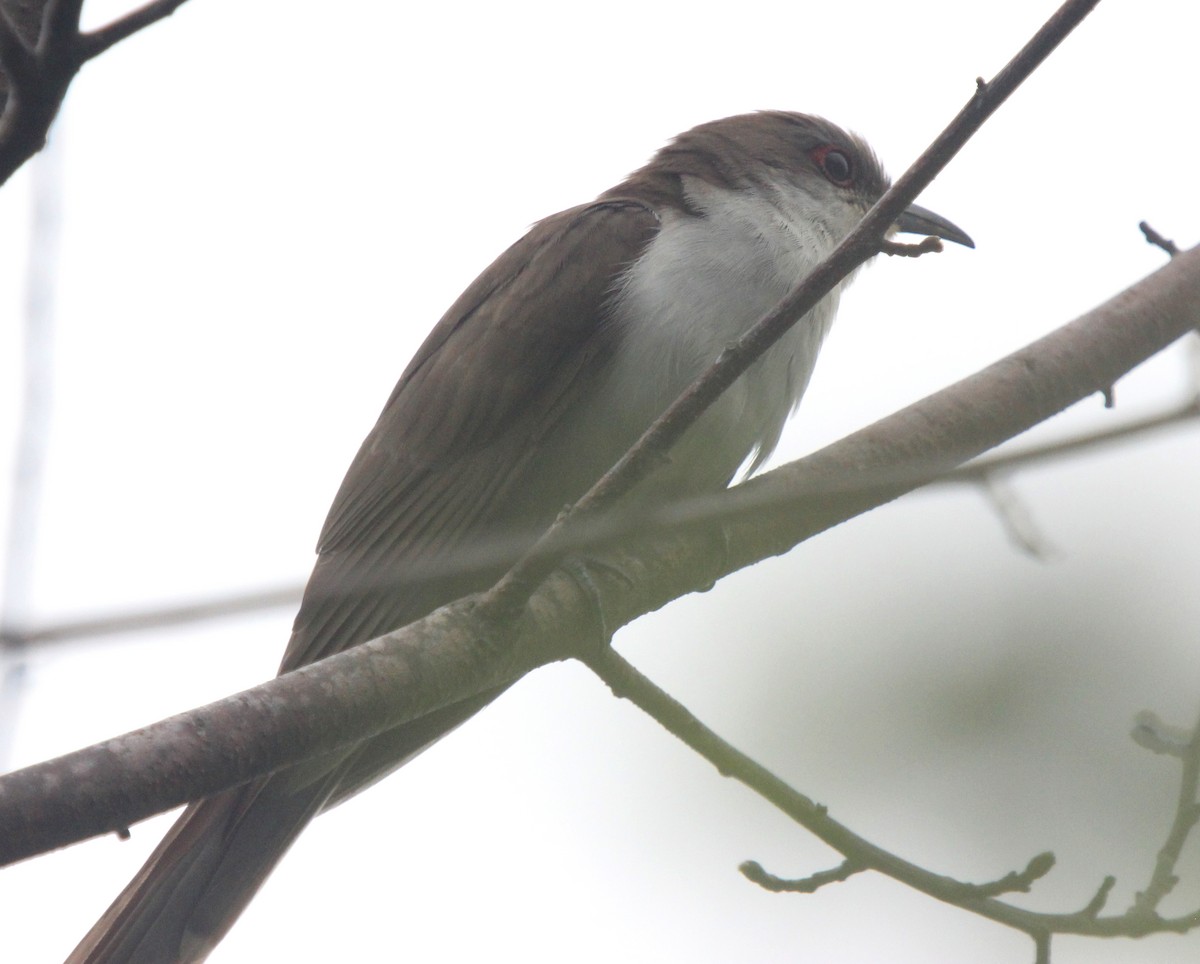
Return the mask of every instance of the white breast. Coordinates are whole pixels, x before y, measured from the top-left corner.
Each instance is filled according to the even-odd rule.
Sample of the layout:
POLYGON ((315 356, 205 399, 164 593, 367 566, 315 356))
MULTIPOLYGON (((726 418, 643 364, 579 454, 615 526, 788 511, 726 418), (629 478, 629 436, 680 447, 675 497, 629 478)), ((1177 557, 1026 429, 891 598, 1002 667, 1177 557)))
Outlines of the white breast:
MULTIPOLYGON (((610 385, 615 403, 638 412, 661 411, 732 343, 781 300, 837 243, 829 230, 790 196, 763 196, 718 189, 697 181, 688 185, 689 198, 706 213, 704 218, 664 211, 661 231, 630 271, 616 306, 616 318, 624 330, 610 385)), ((832 322, 841 285, 795 326, 718 401, 677 450, 674 460, 692 471, 699 470, 711 486, 717 474, 726 480, 750 456, 750 471, 769 455, 807 386, 819 348, 832 322)))

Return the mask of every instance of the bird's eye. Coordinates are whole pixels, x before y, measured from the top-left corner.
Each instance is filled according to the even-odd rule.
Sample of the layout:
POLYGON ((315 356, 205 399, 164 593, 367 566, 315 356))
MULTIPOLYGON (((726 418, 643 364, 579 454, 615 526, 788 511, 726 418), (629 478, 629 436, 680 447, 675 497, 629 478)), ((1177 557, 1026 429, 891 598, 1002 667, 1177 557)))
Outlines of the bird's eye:
POLYGON ((827 144, 813 149, 810 154, 819 169, 830 182, 839 187, 848 187, 853 183, 855 174, 853 164, 848 154, 833 145, 827 144))

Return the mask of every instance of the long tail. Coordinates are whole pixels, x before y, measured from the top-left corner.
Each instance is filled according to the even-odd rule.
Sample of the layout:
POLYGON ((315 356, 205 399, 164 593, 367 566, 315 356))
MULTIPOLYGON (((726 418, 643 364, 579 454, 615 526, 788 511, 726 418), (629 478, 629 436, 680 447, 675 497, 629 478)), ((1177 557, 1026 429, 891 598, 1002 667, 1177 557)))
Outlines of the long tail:
POLYGON ((324 808, 333 806, 402 765, 473 715, 503 691, 502 687, 452 705, 374 737, 345 754, 316 759, 190 805, 176 822, 143 867, 79 944, 65 964, 193 964, 204 960, 221 940, 301 831, 324 808))
POLYGON ((67 964, 185 964, 203 961, 223 937, 301 830, 322 809, 340 777, 336 767, 327 777, 301 789, 280 793, 271 787, 279 778, 261 781, 211 797, 189 806, 142 868, 68 958, 67 964))

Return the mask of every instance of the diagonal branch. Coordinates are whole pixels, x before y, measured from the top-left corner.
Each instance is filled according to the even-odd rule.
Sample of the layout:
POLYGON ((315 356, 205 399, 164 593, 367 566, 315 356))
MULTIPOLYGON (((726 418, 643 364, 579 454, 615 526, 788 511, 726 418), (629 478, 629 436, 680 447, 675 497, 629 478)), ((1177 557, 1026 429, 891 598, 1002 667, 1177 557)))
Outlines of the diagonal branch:
MULTIPOLYGON (((1035 912, 997 899, 998 894, 1026 891, 1053 868, 1054 856, 1046 852, 1031 859, 1025 869, 984 885, 964 883, 926 869, 873 844, 830 816, 826 807, 817 804, 722 739, 671 696, 651 682, 610 647, 583 658, 586 663, 619 697, 629 699, 723 774, 739 781, 847 858, 840 869, 788 888, 754 865, 748 875, 757 882, 765 882, 771 889, 810 892, 822 884, 843 879, 861 869, 872 869, 939 900, 1022 931, 1043 943, 1047 935, 1065 933, 1098 936, 1139 936, 1159 932, 1184 932, 1200 925, 1200 912, 1165 919, 1140 904, 1119 915, 1099 916, 1101 900, 1095 899, 1081 911, 1062 913, 1035 912)), ((1104 896, 1112 886, 1110 878, 1100 890, 1104 896)), ((1195 823, 1195 802, 1187 810, 1195 823)), ((1195 782, 1190 786, 1194 802, 1195 782)))
POLYGON ((173 14, 187 0, 152 0, 102 28, 79 35, 76 40, 76 48, 84 61, 94 58, 121 41, 126 39, 142 29, 173 14))
POLYGON ((664 460, 669 449, 714 401, 772 345, 855 268, 879 251, 886 231, 984 123, 1094 8, 1100 0, 1068 0, 989 84, 979 79, 974 96, 918 159, 869 211, 857 227, 778 305, 732 346, 666 410, 629 451, 568 512, 563 514, 528 553, 485 597, 483 603, 498 613, 513 613, 568 551, 574 526, 608 509, 664 460))
MULTIPOLYGON (((118 634, 150 631, 295 606, 301 599, 304 583, 297 582, 275 587, 241 591, 192 601, 112 613, 102 613, 81 618, 34 625, 0 627, 0 645, 38 646, 118 634)), ((973 461, 932 481, 930 485, 986 484, 997 476, 1005 476, 1029 465, 1041 464, 1112 443, 1121 442, 1166 428, 1187 426, 1200 419, 1200 399, 1194 399, 1148 416, 1052 442, 973 461)), ((616 520, 614 526, 605 526, 604 531, 609 538, 631 535, 629 527, 616 520)))
POLYGON ((979 483, 998 473, 1007 473, 1027 466, 1098 447, 1162 429, 1186 424, 1200 418, 1200 396, 1170 409, 1092 432, 975 461, 958 469, 939 480, 939 484, 970 482, 979 483))
MULTIPOLYGON (((0 778, 0 864, 123 827, 139 819, 381 731, 515 679, 537 666, 579 654, 579 640, 594 638, 593 611, 574 580, 558 572, 539 589, 514 625, 487 620, 469 600, 446 607, 411 626, 216 703, 104 743, 0 778)), ((679 528, 624 548, 618 567, 623 578, 597 568, 608 623, 616 627, 744 566, 782 552, 813 534, 899 496, 1096 391, 1187 332, 1200 321, 1200 249, 1192 249, 1085 316, 998 363, 821 451, 679 513, 679 528), (710 534, 720 523, 727 551, 714 559, 710 534)))
POLYGON ((213 598, 47 623, 27 628, 20 626, 0 626, 0 646, 19 646, 24 647, 136 632, 144 632, 284 608, 294 609, 302 599, 303 583, 273 587, 228 594, 213 598))

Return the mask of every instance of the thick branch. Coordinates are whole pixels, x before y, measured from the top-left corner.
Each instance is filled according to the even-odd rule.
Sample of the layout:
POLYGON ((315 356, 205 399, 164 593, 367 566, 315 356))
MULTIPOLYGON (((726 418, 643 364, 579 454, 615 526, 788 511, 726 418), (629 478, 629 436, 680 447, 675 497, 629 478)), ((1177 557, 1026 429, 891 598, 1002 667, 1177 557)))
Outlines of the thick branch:
MULTIPOLYGON (((40 624, 28 628, 11 626, 0 629, 0 644, 27 647, 88 639, 100 636, 152 631, 282 608, 294 608, 301 600, 304 584, 298 582, 269 589, 251 590, 210 597, 201 600, 83 617, 78 619, 40 624)), ((1200 402, 1198 398, 1151 415, 1055 441, 973 461, 933 481, 937 485, 986 484, 996 477, 1013 473, 1029 465, 1041 464, 1112 443, 1122 442, 1166 428, 1186 427, 1200 419, 1200 402)))
MULTIPOLYGON (((249 690, 119 737, 0 778, 0 865, 86 837, 117 830, 157 812, 362 739, 511 680, 555 656, 533 648, 546 641, 531 631, 514 647, 474 617, 470 604, 460 601, 395 634, 375 640, 249 690)), ((540 612, 558 647, 570 622, 547 612, 549 596, 544 595, 540 612)))
MULTIPOLYGON (((130 824, 138 819, 369 735, 519 677, 533 667, 576 654, 577 640, 595 638, 592 608, 572 579, 557 574, 538 591, 509 634, 463 602, 446 607, 414 625, 223 701, 98 745, 0 778, 0 862, 8 862, 130 824)), ((620 626, 686 592, 707 587, 719 576, 785 550, 810 535, 894 498, 1096 391, 1193 328, 1200 319, 1200 249, 1191 250, 1084 317, 973 376, 819 452, 678 514, 682 529, 624 551, 619 566, 628 581, 597 568, 608 624, 620 626), (727 552, 712 553, 713 522, 723 523, 727 552)))
POLYGON ((971 376, 812 455, 734 488, 722 501, 708 500, 678 507, 676 520, 699 525, 722 521, 729 537, 723 575, 770 555, 783 553, 808 537, 947 474, 957 466, 1115 383, 1123 374, 1190 331, 1200 320, 1200 248, 1194 248, 1087 314, 971 376))

